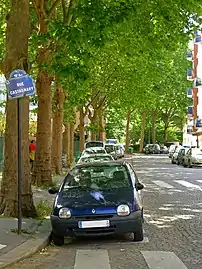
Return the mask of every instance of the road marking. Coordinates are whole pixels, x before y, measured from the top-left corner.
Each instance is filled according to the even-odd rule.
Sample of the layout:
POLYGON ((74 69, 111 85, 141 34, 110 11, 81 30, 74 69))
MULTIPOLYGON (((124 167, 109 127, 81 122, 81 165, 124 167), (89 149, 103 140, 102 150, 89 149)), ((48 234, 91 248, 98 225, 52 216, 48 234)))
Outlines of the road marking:
POLYGON ((150 269, 171 269, 169 268, 176 269, 188 269, 184 264, 173 252, 159 251, 141 251, 142 254, 150 269))
MULTIPOLYGON (((108 252, 107 250, 77 250, 76 254, 76 258, 75 262, 74 269, 111 269, 108 252)), ((173 267, 172 269, 174 269, 173 267)))
POLYGON ((170 189, 175 188, 173 186, 163 181, 159 180, 152 181, 155 183, 155 184, 163 188, 167 188, 170 189))
POLYGON ((0 249, 2 249, 8 246, 6 245, 4 245, 0 244, 0 249))
POLYGON ((190 188, 202 190, 200 186, 196 185, 186 181, 182 180, 173 180, 176 182, 188 188, 190 188))

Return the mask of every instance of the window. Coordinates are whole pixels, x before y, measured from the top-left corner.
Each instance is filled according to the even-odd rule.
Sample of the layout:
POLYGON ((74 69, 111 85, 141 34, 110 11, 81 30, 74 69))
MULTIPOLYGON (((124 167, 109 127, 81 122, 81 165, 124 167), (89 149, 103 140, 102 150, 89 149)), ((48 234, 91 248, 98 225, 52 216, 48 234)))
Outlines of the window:
POLYGON ((114 165, 109 164, 103 165, 91 165, 79 167, 75 167, 66 177, 62 190, 63 193, 71 189, 82 189, 86 190, 90 189, 95 190, 115 189, 126 188, 130 188, 131 184, 129 176, 126 167, 123 165, 117 164, 119 165, 113 164, 114 165))

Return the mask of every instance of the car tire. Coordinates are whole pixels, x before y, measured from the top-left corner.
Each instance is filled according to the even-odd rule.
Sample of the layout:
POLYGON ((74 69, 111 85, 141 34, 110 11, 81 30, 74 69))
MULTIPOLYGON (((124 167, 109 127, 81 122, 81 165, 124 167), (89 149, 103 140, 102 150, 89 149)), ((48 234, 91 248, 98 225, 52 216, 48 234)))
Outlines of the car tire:
POLYGON ((133 240, 134 242, 138 242, 143 241, 143 232, 142 221, 141 219, 138 229, 133 233, 134 235, 134 239, 133 240))
POLYGON ((171 163, 174 164, 175 164, 174 160, 172 159, 171 163))
POLYGON ((183 160, 183 166, 186 167, 187 167, 187 166, 183 160))
POLYGON ((180 165, 179 160, 177 160, 176 163, 178 165, 180 165))
POLYGON ((51 238, 53 242, 55 244, 53 245, 60 246, 64 245, 64 237, 63 236, 59 236, 55 235, 52 231, 51 238))
POLYGON ((189 159, 188 166, 190 168, 192 168, 192 165, 190 160, 189 159))

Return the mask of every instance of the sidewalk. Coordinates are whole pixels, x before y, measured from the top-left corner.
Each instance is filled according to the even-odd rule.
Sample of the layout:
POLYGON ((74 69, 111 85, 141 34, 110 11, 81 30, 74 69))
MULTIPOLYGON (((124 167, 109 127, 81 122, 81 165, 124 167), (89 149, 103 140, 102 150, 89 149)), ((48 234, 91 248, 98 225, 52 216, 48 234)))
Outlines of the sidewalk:
MULTIPOLYGON (((20 235, 17 234, 17 219, 11 218, 6 218, 0 217, 0 268, 6 267, 13 263, 23 259, 48 246, 51 229, 50 221, 49 221, 48 217, 42 220, 30 219, 23 219, 22 228, 23 233, 20 235)), ((42 205, 41 211, 43 211, 43 204, 51 208, 54 200, 55 196, 49 194, 47 189, 43 189, 35 187, 33 187, 33 196, 35 205, 40 209, 41 205, 42 205)), ((59 184, 65 176, 57 176, 53 178, 53 181, 59 184)))

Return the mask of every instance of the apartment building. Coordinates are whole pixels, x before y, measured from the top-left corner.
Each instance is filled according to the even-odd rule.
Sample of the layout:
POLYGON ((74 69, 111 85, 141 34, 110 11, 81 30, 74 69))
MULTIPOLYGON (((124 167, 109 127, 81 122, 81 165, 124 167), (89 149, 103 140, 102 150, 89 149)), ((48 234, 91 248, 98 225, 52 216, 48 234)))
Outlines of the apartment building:
POLYGON ((187 80, 192 81, 193 85, 192 88, 187 89, 187 95, 191 100, 192 105, 188 107, 187 121, 184 127, 183 134, 183 146, 193 146, 202 147, 202 80, 201 82, 202 76, 202 36, 200 31, 196 31, 194 39, 190 42, 189 47, 190 50, 187 53, 187 59, 192 62, 192 67, 188 69, 187 76, 187 80))

